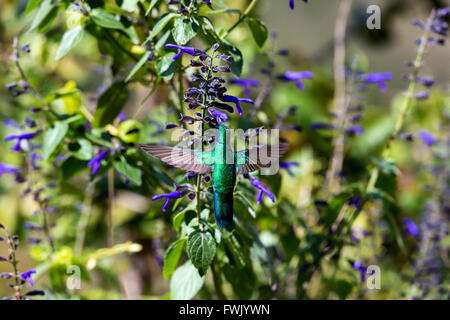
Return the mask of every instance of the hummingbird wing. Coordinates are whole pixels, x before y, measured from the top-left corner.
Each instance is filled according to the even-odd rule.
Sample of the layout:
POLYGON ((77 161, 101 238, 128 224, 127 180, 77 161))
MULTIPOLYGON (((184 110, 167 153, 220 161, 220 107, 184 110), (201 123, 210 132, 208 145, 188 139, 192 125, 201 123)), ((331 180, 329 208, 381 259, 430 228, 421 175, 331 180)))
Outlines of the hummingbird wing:
POLYGON ((199 150, 194 150, 177 147, 150 145, 146 145, 140 144, 139 148, 148 154, 161 160, 168 164, 181 169, 202 174, 210 172, 211 168, 210 164, 212 164, 213 158, 212 152, 207 152, 199 150))
POLYGON ((287 148, 287 144, 278 144, 276 145, 267 145, 259 146, 248 149, 243 150, 235 153, 236 161, 237 173, 247 174, 251 172, 256 171, 262 168, 270 167, 272 161, 276 159, 277 160, 286 152, 287 148))

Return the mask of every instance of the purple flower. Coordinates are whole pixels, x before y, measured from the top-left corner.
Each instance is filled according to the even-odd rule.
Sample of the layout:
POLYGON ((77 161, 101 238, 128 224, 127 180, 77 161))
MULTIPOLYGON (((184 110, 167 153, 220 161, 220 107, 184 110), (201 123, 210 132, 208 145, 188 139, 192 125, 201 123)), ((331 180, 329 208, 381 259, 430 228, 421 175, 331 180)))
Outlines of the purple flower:
POLYGON ((422 92, 414 93, 413 96, 415 99, 420 100, 426 100, 428 99, 430 95, 429 92, 425 91, 422 92))
POLYGON ((218 124, 219 124, 223 121, 227 121, 228 119, 228 115, 225 113, 212 108, 208 108, 208 112, 213 116, 216 118, 218 124))
POLYGON ((241 102, 249 103, 250 104, 254 104, 254 101, 250 99, 242 98, 237 97, 229 95, 225 95, 221 100, 224 102, 230 102, 235 104, 236 108, 237 111, 239 115, 242 115, 243 113, 240 103, 241 102))
POLYGON ((363 75, 362 75, 357 79, 360 81, 366 83, 370 83, 377 84, 380 90, 380 91, 385 92, 388 88, 385 82, 393 79, 393 75, 390 71, 385 73, 371 73, 363 75))
POLYGON ((429 132, 425 130, 420 130, 418 133, 419 138, 420 138, 425 145, 429 147, 432 146, 437 143, 437 140, 435 136, 429 132))
POLYGON ((11 165, 3 163, 0 163, 0 177, 4 174, 17 174, 19 171, 19 169, 11 165))
POLYGON ((243 91, 245 96, 250 96, 251 94, 250 88, 253 87, 257 87, 261 84, 260 83, 258 80, 254 79, 234 79, 229 81, 231 84, 238 85, 242 87, 243 87, 243 91))
POLYGON ((280 168, 287 170, 290 176, 294 176, 294 174, 292 170, 290 169, 293 167, 298 167, 300 164, 297 162, 280 162, 280 168))
POLYGON ((405 228, 405 233, 408 235, 413 237, 417 237, 419 234, 419 228, 414 221, 408 218, 403 218, 402 221, 405 228))
POLYGON ((120 112, 118 116, 119 122, 123 122, 128 119, 127 118, 127 117, 125 112, 120 112))
POLYGON ((15 135, 10 135, 6 137, 5 136, 5 141, 8 141, 17 140, 16 143, 13 148, 13 151, 17 152, 22 151, 21 144, 22 140, 30 140, 32 139, 40 133, 40 131, 36 131, 38 132, 30 133, 26 133, 15 135))
POLYGON ((312 130, 333 130, 334 128, 334 126, 332 124, 319 122, 313 122, 315 123, 311 123, 310 128, 312 130))
POLYGON ((303 79, 313 79, 313 73, 309 71, 304 71, 302 72, 287 72, 282 75, 281 74, 278 78, 281 80, 286 81, 294 81, 299 89, 299 90, 303 91, 304 90, 304 86, 302 80, 303 79))
POLYGON ((8 119, 4 120, 4 125, 9 127, 13 127, 14 128, 19 129, 21 128, 17 122, 11 119, 8 119))
POLYGON ((31 270, 21 273, 20 276, 22 280, 27 281, 31 285, 29 286, 34 286, 34 282, 31 275, 36 273, 36 270, 32 269, 31 270))
POLYGON ((103 151, 93 158, 88 162, 88 167, 91 167, 92 169, 92 174, 94 175, 97 173, 101 166, 101 161, 107 157, 108 153, 108 151, 103 151))
MULTIPOLYGON (((294 10, 295 8, 295 0, 289 0, 289 5, 291 10, 294 10)), ((306 3, 308 3, 308 0, 302 0, 306 3)))
POLYGON ((162 198, 166 198, 166 200, 162 208, 162 212, 166 212, 167 209, 170 201, 170 199, 177 199, 183 197, 183 194, 178 191, 174 191, 166 194, 154 195, 156 196, 152 197, 152 200, 157 200, 162 198))
POLYGON ((437 16, 442 17, 449 15, 450 15, 450 7, 448 8, 443 8, 438 10, 437 12, 437 16))
POLYGON ((359 271, 360 273, 360 278, 361 282, 364 282, 366 278, 366 274, 367 268, 359 261, 354 261, 352 264, 353 269, 359 271))
POLYGON ((257 202, 259 204, 261 204, 263 195, 265 194, 273 201, 271 202, 275 202, 275 196, 265 187, 261 181, 256 178, 249 176, 250 181, 251 179, 251 184, 258 189, 257 202))
POLYGON ((193 56, 197 56, 203 53, 203 52, 197 49, 190 47, 174 45, 175 44, 166 44, 165 46, 166 48, 177 49, 179 50, 177 54, 174 56, 172 60, 175 61, 179 58, 181 57, 181 55, 185 53, 190 55, 193 56))
POLYGON ((360 135, 364 133, 364 128, 362 126, 358 125, 354 125, 345 129, 345 133, 349 135, 360 135))

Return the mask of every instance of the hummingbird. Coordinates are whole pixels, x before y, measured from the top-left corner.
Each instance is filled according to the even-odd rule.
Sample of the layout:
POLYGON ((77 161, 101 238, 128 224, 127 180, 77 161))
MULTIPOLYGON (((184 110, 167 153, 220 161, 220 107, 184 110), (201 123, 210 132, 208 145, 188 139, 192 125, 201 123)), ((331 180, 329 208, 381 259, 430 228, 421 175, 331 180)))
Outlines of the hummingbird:
POLYGON ((178 168, 200 174, 212 173, 213 192, 214 212, 217 225, 221 228, 232 230, 234 226, 233 215, 233 196, 238 174, 247 174, 270 166, 271 161, 279 159, 286 149, 286 144, 267 145, 257 146, 240 151, 234 152, 230 140, 231 130, 222 123, 219 126, 218 135, 213 144, 213 148, 209 151, 204 150, 202 145, 202 149, 192 149, 176 147, 140 144, 139 148, 148 154, 161 160, 166 163, 178 168))

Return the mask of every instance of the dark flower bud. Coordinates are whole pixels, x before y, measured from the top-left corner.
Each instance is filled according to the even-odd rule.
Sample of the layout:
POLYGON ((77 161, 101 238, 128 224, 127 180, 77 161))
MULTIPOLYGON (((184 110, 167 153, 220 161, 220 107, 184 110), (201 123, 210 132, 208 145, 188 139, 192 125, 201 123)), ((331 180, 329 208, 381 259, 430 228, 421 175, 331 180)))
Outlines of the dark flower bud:
POLYGON ((184 179, 189 180, 190 180, 196 177, 198 174, 194 172, 190 171, 189 171, 184 175, 184 179))
POLYGON ((220 44, 219 43, 215 43, 212 47, 212 51, 214 52, 218 50, 220 46, 220 44))
POLYGON ((184 122, 188 124, 193 124, 195 119, 189 116, 184 115, 180 115, 180 119, 179 120, 180 122, 184 122))
POLYGON ((230 105, 223 103, 218 102, 214 102, 212 103, 211 104, 211 105, 220 109, 225 110, 230 113, 233 113, 234 111, 233 107, 230 106, 230 105))
POLYGON ((192 192, 188 194, 188 198, 192 201, 196 198, 196 193, 194 192, 192 192))
POLYGON ((28 292, 24 295, 27 296, 44 296, 45 294, 46 293, 42 290, 33 290, 28 292))
POLYGON ((289 50, 287 49, 281 49, 277 51, 277 54, 281 56, 285 56, 289 55, 289 50))
POLYGON ((214 73, 221 72, 231 72, 231 68, 228 66, 216 66, 212 68, 212 70, 214 73))
POLYGON ((193 67, 201 67, 205 65, 200 61, 196 60, 195 60, 191 60, 190 62, 190 66, 193 67))
POLYGON ((208 175, 204 175, 203 180, 204 183, 208 183, 211 182, 211 177, 208 175))
POLYGON ((178 125, 173 123, 166 123, 165 128, 168 129, 173 129, 178 127, 178 125))
POLYGON ((220 54, 215 57, 223 61, 228 63, 232 63, 233 62, 233 58, 231 56, 223 55, 225 54, 220 54))

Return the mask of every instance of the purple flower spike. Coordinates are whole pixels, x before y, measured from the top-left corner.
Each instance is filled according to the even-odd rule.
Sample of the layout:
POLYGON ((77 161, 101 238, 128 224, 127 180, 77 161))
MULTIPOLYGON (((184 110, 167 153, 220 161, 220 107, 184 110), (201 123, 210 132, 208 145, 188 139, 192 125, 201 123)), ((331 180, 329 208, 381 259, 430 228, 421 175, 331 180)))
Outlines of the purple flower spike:
POLYGON ((300 164, 297 162, 280 162, 280 168, 287 170, 287 171, 290 176, 294 176, 294 174, 292 170, 292 167, 298 167, 300 164))
POLYGON ((165 46, 166 48, 177 49, 179 50, 177 54, 174 56, 172 60, 175 61, 183 54, 185 53, 190 55, 193 56, 199 55, 201 52, 200 50, 190 47, 180 46, 172 44, 166 44, 165 46))
POLYGON ((243 87, 245 97, 246 96, 250 96, 251 94, 250 88, 253 87, 258 87, 260 86, 260 82, 258 80, 254 79, 234 79, 229 81, 231 84, 238 85, 242 87, 243 87))
POLYGON ((20 276, 22 280, 27 281, 31 285, 29 286, 34 286, 34 282, 31 275, 36 273, 36 270, 32 269, 31 270, 21 273, 20 276))
POLYGON ((170 201, 170 199, 177 199, 183 197, 183 196, 180 192, 176 191, 165 194, 155 195, 156 196, 152 197, 152 200, 156 200, 164 198, 166 198, 166 200, 162 208, 162 212, 166 212, 167 209, 170 201))
POLYGON ((393 75, 390 71, 385 73, 373 73, 362 75, 360 76, 358 80, 365 83, 370 83, 377 84, 380 90, 380 91, 385 92, 388 88, 385 82, 393 79, 393 75))
POLYGON ((21 144, 22 140, 30 140, 32 139, 40 133, 38 130, 37 132, 31 133, 26 133, 15 135, 10 135, 4 138, 5 141, 9 141, 16 140, 16 143, 13 148, 13 151, 17 152, 22 151, 21 144))
POLYGON ((410 236, 415 237, 417 237, 419 234, 419 228, 416 224, 415 222, 408 218, 403 218, 402 221, 405 228, 405 233, 410 236))
POLYGON ((418 133, 419 137, 426 146, 430 147, 437 143, 437 140, 435 136, 431 133, 425 130, 420 130, 418 133))
POLYGON ((227 121, 229 119, 227 114, 225 113, 212 108, 208 108, 208 112, 213 116, 216 118, 218 124, 219 124, 223 121, 227 121))
POLYGON ((309 71, 304 71, 302 72, 287 72, 282 75, 281 74, 278 78, 281 80, 286 81, 291 81, 295 82, 299 90, 303 91, 304 89, 304 85, 302 81, 302 79, 313 79, 313 73, 309 71))
POLYGON ((446 17, 444 16, 450 15, 450 7, 446 8, 443 8, 438 10, 437 12, 437 16, 442 17, 446 17))
POLYGON ((261 181, 254 177, 250 176, 251 184, 259 190, 257 197, 257 203, 260 204, 262 203, 262 198, 265 193, 272 201, 273 202, 275 202, 275 196, 265 187, 261 181))
POLYGON ((92 167, 92 171, 91 171, 93 175, 97 174, 97 173, 101 166, 101 161, 107 157, 108 153, 108 151, 103 151, 93 158, 88 162, 88 167, 92 167))
POLYGON ((221 100, 224 102, 230 102, 235 104, 236 105, 236 109, 239 115, 243 115, 243 112, 241 107, 240 102, 246 102, 244 103, 254 104, 254 101, 250 99, 241 98, 229 95, 225 95, 221 100))

